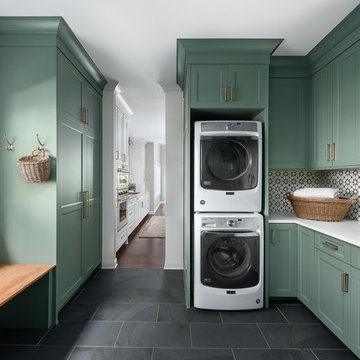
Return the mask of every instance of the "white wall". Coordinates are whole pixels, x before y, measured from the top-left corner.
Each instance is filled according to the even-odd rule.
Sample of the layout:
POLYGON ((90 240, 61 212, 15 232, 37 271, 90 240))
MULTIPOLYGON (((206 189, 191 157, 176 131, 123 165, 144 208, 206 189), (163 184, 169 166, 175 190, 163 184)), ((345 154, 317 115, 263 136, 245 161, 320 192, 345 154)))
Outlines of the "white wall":
POLYGON ((160 145, 160 156, 161 176, 161 196, 160 200, 163 204, 164 203, 166 202, 166 149, 165 145, 160 145))
POLYGON ((166 246, 165 269, 183 269, 183 173, 183 131, 184 127, 183 108, 183 94, 180 88, 176 85, 161 85, 165 96, 166 141, 166 189, 166 246))
POLYGON ((136 190, 140 192, 146 192, 145 181, 145 149, 146 141, 143 139, 131 138, 132 144, 129 145, 129 169, 130 173, 129 180, 130 183, 136 183, 136 190))

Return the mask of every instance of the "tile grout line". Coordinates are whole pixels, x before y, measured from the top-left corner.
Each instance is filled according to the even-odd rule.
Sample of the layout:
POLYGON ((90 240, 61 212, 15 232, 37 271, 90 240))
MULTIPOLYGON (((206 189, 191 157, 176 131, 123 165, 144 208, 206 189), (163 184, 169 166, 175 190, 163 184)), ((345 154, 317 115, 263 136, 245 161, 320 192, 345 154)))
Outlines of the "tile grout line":
POLYGON ((159 318, 160 306, 160 302, 158 305, 158 308, 155 322, 159 322, 159 318))
POLYGON ((102 304, 103 303, 99 303, 93 315, 90 320, 90 322, 93 322, 94 320, 95 315, 96 315, 102 304))
POLYGON ((85 288, 85 285, 80 292, 78 294, 73 300, 72 303, 75 303, 78 297, 84 292, 85 288))
POLYGON ((289 325, 290 323, 290 322, 284 314, 279 308, 278 305, 275 305, 275 306, 280 313, 285 319, 288 323, 289 325))
POLYGON ((318 356, 314 353, 313 349, 309 349, 310 351, 314 356, 317 360, 319 360, 318 356))
POLYGON ((74 352, 76 347, 76 345, 74 345, 69 354, 67 358, 66 356, 66 360, 69 360, 74 352))
POLYGON ((190 342, 190 348, 193 348, 192 336, 192 332, 191 323, 189 323, 189 328, 190 342))
POLYGON ((54 327, 55 326, 51 326, 44 334, 35 345, 40 345, 41 343, 46 337, 49 333, 54 327))
POLYGON ((234 360, 236 360, 236 358, 233 348, 231 348, 231 350, 234 360))
POLYGON ((221 314, 221 311, 218 311, 221 321, 222 324, 224 324, 223 318, 221 314))
POLYGON ((119 332, 114 343, 113 347, 115 347, 118 340, 120 336, 121 331, 124 325, 124 322, 122 322, 122 324, 119 330, 119 332))
POLYGON ((154 347, 152 348, 151 359, 149 360, 153 360, 154 355, 154 351, 155 351, 154 347))
POLYGON ((257 327, 266 343, 269 349, 271 349, 271 348, 261 329, 259 325, 260 324, 256 324, 257 327))

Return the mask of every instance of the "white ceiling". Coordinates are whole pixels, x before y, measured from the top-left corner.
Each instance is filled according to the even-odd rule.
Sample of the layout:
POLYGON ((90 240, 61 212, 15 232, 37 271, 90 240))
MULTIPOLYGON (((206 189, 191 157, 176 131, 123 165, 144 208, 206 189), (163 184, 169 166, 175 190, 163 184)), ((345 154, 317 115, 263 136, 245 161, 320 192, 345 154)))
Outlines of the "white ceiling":
POLYGON ((123 96, 134 113, 131 117, 130 128, 130 135, 162 143, 165 139, 164 110, 163 96, 159 89, 158 83, 175 83, 176 63, 176 38, 285 38, 275 55, 305 55, 353 9, 360 3, 358 0, 304 0, 300 1, 278 0, 140 0, 133 1, 117 0, 0 0, 0 16, 63 16, 66 21, 105 76, 109 79, 119 81, 123 96))

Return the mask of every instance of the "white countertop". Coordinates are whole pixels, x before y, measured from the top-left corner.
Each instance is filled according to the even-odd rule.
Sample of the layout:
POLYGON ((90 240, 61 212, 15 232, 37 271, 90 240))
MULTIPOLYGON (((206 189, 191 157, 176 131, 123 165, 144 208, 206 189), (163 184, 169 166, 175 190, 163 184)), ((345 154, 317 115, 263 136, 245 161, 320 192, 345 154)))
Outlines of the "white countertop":
POLYGON ((313 230, 338 239, 357 246, 360 246, 360 222, 356 220, 344 220, 340 222, 329 222, 309 220, 298 218, 295 214, 289 213, 275 213, 269 215, 269 222, 274 224, 279 223, 286 223, 297 224, 313 230))

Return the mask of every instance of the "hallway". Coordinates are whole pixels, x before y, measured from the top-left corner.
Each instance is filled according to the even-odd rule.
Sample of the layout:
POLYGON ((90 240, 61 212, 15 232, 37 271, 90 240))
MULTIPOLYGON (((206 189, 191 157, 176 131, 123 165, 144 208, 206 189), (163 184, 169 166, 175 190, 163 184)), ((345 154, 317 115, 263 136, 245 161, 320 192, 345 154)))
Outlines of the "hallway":
POLYGON ((139 237, 143 229, 153 216, 165 216, 165 205, 161 204, 155 214, 146 216, 145 218, 129 237, 128 244, 124 244, 117 253, 118 268, 164 268, 165 256, 165 238, 139 237))

